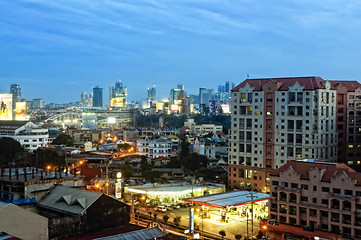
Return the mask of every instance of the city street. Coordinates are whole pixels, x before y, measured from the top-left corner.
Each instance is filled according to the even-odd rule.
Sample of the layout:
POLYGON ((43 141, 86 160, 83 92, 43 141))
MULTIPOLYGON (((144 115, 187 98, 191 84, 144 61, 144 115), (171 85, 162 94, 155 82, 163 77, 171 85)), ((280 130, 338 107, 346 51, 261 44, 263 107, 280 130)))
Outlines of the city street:
MULTIPOLYGON (((195 220, 195 229, 199 229, 199 232, 202 233, 202 228, 204 232, 205 232, 220 236, 218 231, 223 230, 226 232, 226 239, 235 239, 234 235, 240 234, 243 238, 247 236, 247 219, 238 215, 230 215, 228 221, 229 222, 221 222, 219 212, 215 211, 211 211, 208 218, 204 218, 203 221, 199 213, 195 210, 194 218, 195 220)), ((158 212, 151 208, 146 208, 144 207, 139 209, 142 214, 149 217, 149 211, 157 214, 157 221, 163 222, 163 216, 168 214, 169 218, 168 223, 173 223, 176 216, 181 216, 180 226, 189 226, 189 208, 185 208, 175 209, 168 211, 164 213, 158 212)), ((253 236, 257 236, 259 229, 259 219, 254 217, 253 230, 253 236)), ((252 229, 251 221, 251 217, 249 215, 248 222, 248 236, 251 237, 252 229)), ((154 218, 152 215, 152 221, 154 218)))

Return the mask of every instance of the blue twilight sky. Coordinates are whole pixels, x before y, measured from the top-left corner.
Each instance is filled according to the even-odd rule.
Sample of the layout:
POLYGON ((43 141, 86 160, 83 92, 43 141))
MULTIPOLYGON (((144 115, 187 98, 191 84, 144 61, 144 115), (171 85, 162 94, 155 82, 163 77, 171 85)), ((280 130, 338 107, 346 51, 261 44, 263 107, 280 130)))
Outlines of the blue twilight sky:
POLYGON ((251 78, 314 75, 327 79, 361 80, 361 1, 348 0, 177 0, 0 0, 0 92, 9 92, 9 84, 18 83, 22 89, 22 96, 28 99, 43 98, 45 102, 62 103, 79 100, 82 91, 91 92, 93 86, 100 85, 104 88, 104 103, 108 98, 108 90, 119 78, 128 87, 128 101, 146 98, 146 88, 156 83, 158 99, 168 97, 170 88, 176 87, 177 83, 183 83, 188 93, 197 93, 200 87, 215 88, 227 81, 232 81, 237 84, 246 78, 248 73, 251 78))

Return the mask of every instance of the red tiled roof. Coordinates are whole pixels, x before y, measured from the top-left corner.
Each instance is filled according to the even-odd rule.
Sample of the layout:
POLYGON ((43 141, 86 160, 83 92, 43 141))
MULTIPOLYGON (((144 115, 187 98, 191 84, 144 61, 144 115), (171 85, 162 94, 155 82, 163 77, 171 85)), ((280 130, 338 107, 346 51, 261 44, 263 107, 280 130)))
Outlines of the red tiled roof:
POLYGON ((274 176, 280 176, 280 173, 286 170, 291 167, 296 173, 301 174, 301 179, 309 180, 309 173, 310 169, 314 168, 321 169, 327 170, 323 173, 321 181, 330 182, 332 178, 339 176, 343 172, 345 172, 347 176, 356 181, 356 185, 361 185, 361 173, 357 172, 343 163, 323 163, 319 161, 315 162, 298 161, 294 160, 288 162, 278 169, 274 171, 269 175, 274 176))
POLYGON ((330 82, 333 87, 338 87, 336 86, 342 85, 346 88, 348 92, 352 92, 355 91, 356 88, 360 88, 361 90, 361 84, 359 82, 355 81, 341 81, 334 80, 330 81, 330 82))
MULTIPOLYGON (((269 227, 269 232, 275 232, 288 233, 286 234, 297 236, 301 236, 307 238, 311 238, 318 237, 326 239, 330 239, 345 240, 349 238, 344 238, 339 234, 329 232, 319 231, 321 230, 307 231, 305 230, 301 227, 283 224, 278 224, 280 225, 268 225, 269 227)), ((360 240, 360 238, 354 238, 352 239, 359 240, 360 240)))
POLYGON ((272 81, 279 84, 278 90, 281 91, 287 91, 289 86, 293 86, 297 81, 301 86, 305 86, 304 90, 324 89, 325 88, 323 84, 326 81, 320 77, 312 76, 314 77, 298 77, 278 78, 274 78, 252 79, 247 79, 231 90, 234 92, 239 91, 239 89, 244 87, 248 83, 250 86, 255 88, 254 91, 261 91, 264 84, 268 82, 268 81, 272 81))

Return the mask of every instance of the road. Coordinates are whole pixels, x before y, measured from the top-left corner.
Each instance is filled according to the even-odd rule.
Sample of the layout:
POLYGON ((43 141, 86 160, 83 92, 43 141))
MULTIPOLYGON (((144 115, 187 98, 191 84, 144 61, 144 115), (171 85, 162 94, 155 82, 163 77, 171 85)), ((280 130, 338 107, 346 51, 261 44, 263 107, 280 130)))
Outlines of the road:
MULTIPOLYGON (((217 238, 221 239, 218 231, 223 230, 227 233, 225 239, 235 239, 235 235, 239 234, 243 237, 247 237, 247 219, 237 216, 230 215, 227 223, 220 221, 220 217, 218 211, 214 211, 210 213, 210 218, 204 218, 203 222, 201 217, 195 211, 195 226, 199 226, 199 232, 202 236, 202 230, 203 228, 203 233, 207 233, 214 238, 219 237, 217 238)), ((151 211, 152 215, 151 219, 154 220, 153 212, 157 214, 156 220, 162 222, 163 222, 163 216, 168 214, 169 218, 168 223, 173 225, 175 216, 181 216, 180 227, 184 229, 189 229, 189 208, 184 208, 176 209, 162 213, 154 211, 153 208, 139 208, 139 210, 145 218, 149 220, 149 211, 151 211)), ((259 219, 255 217, 253 227, 253 236, 257 236, 259 229, 259 219)), ((251 237, 251 217, 249 217, 248 226, 248 236, 251 237)), ((174 227, 172 230, 177 231, 174 227)))

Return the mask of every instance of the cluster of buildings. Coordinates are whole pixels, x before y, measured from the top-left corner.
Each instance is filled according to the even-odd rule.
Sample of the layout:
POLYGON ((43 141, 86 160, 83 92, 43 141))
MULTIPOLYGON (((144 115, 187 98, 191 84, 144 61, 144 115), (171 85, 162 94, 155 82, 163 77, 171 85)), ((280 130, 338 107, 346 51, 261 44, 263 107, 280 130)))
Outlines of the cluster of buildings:
POLYGON ((360 170, 361 144, 361 93, 361 84, 355 81, 326 81, 319 77, 298 77, 294 78, 248 79, 232 89, 231 126, 229 141, 228 172, 228 186, 234 188, 251 188, 259 191, 270 192, 269 208, 270 206, 269 218, 279 225, 268 224, 272 233, 301 238, 308 237, 315 239, 320 236, 335 239, 361 237, 358 225, 359 206, 358 199, 360 173, 354 170, 360 170))

